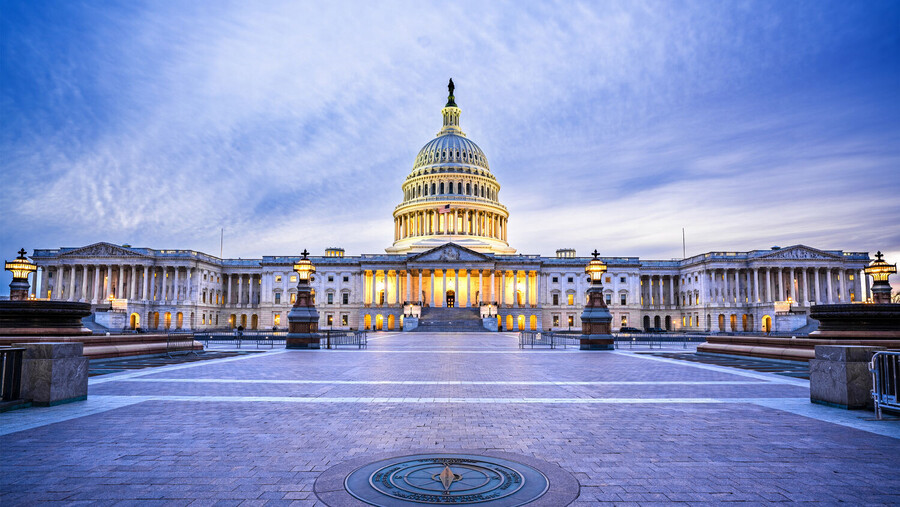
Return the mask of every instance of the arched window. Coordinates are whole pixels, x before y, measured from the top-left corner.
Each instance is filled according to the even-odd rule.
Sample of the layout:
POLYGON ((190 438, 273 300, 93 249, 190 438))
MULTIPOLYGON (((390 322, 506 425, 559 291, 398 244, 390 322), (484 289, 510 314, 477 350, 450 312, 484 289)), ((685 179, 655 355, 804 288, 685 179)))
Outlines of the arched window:
POLYGON ((463 193, 463 189, 462 182, 458 182, 457 187, 457 192, 458 194, 462 194, 463 193))
POLYGON ((444 184, 442 181, 439 186, 440 192, 440 194, 444 194, 444 184))
POLYGON ((466 183, 466 193, 467 195, 471 195, 471 185, 470 183, 466 183))
POLYGON ((431 186, 431 195, 434 195, 435 193, 436 186, 435 183, 432 183, 431 186))

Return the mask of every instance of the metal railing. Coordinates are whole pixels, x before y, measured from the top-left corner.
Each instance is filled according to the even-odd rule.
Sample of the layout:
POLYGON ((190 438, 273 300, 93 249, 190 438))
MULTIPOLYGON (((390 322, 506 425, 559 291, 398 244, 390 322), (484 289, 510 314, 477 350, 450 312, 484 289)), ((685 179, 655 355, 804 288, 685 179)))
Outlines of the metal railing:
POLYGON ((232 330, 226 330, 224 331, 198 332, 194 334, 195 339, 203 343, 205 347, 209 347, 210 343, 230 345, 240 349, 244 341, 248 341, 255 342, 258 349, 262 345, 268 345, 271 349, 276 345, 284 345, 288 331, 246 330, 242 331, 232 330))
POLYGON ((698 334, 676 333, 613 333, 615 348, 619 349, 627 346, 630 350, 637 346, 645 345, 651 348, 661 348, 666 344, 670 346, 674 344, 681 344, 682 348, 686 349, 688 343, 702 343, 706 341, 707 336, 698 334))
POLYGON ((363 330, 359 331, 345 331, 325 330, 318 333, 320 340, 320 348, 332 349, 342 345, 356 346, 360 349, 367 348, 367 331, 363 330))
POLYGON ((180 353, 197 355, 194 349, 194 334, 181 332, 173 333, 167 333, 167 346, 166 353, 168 357, 172 357, 172 353, 180 353))
POLYGON ((4 402, 13 401, 20 399, 23 361, 25 348, 17 347, 0 347, 0 393, 4 402))
POLYGON ((569 346, 580 346, 580 332, 572 332, 532 331, 520 331, 518 339, 520 349, 526 348, 547 347, 551 349, 562 348, 566 348, 569 346))
POLYGON ((900 411, 900 363, 900 351, 879 351, 874 354, 868 368, 873 375, 873 388, 872 393, 874 404, 876 419, 881 420, 883 408, 894 411, 900 411))

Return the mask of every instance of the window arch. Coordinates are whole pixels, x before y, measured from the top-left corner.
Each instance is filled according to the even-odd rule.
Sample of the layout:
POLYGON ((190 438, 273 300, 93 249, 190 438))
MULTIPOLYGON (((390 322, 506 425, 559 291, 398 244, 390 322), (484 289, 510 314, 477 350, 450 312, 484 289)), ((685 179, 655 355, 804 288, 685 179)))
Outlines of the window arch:
POLYGON ((466 183, 466 193, 467 195, 471 195, 471 185, 470 183, 466 183))
POLYGON ((457 185, 457 192, 458 194, 462 194, 463 192, 463 186, 462 182, 458 182, 457 185))
POLYGON ((436 185, 435 183, 431 183, 431 195, 435 195, 436 185))
POLYGON ((439 186, 440 194, 444 194, 444 184, 442 181, 439 186))

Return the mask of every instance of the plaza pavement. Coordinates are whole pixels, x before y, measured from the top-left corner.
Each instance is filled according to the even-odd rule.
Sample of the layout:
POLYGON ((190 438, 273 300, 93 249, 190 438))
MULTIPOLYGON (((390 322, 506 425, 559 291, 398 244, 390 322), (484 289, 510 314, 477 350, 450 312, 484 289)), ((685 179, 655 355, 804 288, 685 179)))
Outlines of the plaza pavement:
POLYGON ((518 350, 514 334, 372 334, 368 350, 268 351, 264 353, 92 377, 87 401, 54 407, 19 410, 0 415, 0 506, 50 502, 125 505, 210 505, 317 504, 313 482, 325 470, 344 461, 370 454, 426 449, 502 450, 554 462, 574 475, 581 485, 577 506, 609 502, 621 504, 814 501, 823 503, 890 504, 900 503, 900 421, 872 421, 872 412, 851 412, 809 404, 808 382, 790 377, 662 358, 628 351, 518 350))

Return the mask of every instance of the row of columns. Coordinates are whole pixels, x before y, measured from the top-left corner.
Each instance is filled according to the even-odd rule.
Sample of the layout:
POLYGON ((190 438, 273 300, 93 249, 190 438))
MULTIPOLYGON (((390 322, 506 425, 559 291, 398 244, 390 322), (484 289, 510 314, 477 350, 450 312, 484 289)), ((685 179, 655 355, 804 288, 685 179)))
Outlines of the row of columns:
POLYGON ((260 303, 261 293, 260 289, 262 277, 262 274, 242 273, 234 273, 230 274, 223 274, 223 281, 225 296, 224 304, 230 304, 243 305, 247 304, 252 305, 257 305, 260 303))
POLYGON ((700 294, 709 304, 760 303, 769 303, 789 300, 801 305, 847 303, 866 299, 870 291, 868 278, 863 271, 824 267, 770 267, 766 268, 736 269, 716 269, 702 272, 700 294), (861 285, 865 279, 865 292, 861 285))
POLYGON ((436 235, 467 235, 487 237, 506 241, 506 216, 488 211, 455 209, 445 210, 439 209, 413 211, 395 217, 395 241, 409 237, 436 235))
POLYGON ((196 268, 175 266, 170 267, 150 266, 138 264, 60 264, 55 266, 42 268, 43 272, 40 295, 56 300, 91 302, 97 304, 111 298, 135 300, 157 300, 165 302, 175 302, 192 299, 196 268))
POLYGON ((400 304, 406 302, 419 301, 430 306, 447 306, 447 290, 454 290, 456 306, 469 307, 485 302, 496 302, 502 305, 533 307, 538 305, 538 296, 541 292, 541 278, 535 270, 472 270, 445 268, 437 268, 432 270, 418 270, 415 275, 410 271, 384 270, 364 271, 365 305, 400 304), (428 271, 428 290, 425 289, 425 276, 428 271), (521 301, 516 295, 521 291, 523 292, 521 301), (400 299, 401 294, 405 294, 405 299, 400 299), (436 292, 440 285, 441 292, 436 292), (485 288, 485 280, 489 284, 485 288), (465 292, 460 292, 461 286, 465 292))
POLYGON ((676 292, 675 287, 678 277, 674 275, 649 275, 645 276, 641 276, 641 305, 647 307, 672 306, 678 305, 678 300, 674 297, 676 292))

